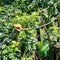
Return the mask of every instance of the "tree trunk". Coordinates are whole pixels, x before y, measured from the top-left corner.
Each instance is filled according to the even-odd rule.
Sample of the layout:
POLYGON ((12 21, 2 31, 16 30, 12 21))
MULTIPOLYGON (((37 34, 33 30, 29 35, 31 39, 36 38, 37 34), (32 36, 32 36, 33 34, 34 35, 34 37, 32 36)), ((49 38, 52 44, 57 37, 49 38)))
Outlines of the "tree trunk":
MULTIPOLYGON (((60 23, 60 13, 57 18, 58 22, 58 26, 59 30, 58 28, 58 33, 59 35, 60 23)), ((58 43, 60 38, 58 36, 57 41, 58 43)))

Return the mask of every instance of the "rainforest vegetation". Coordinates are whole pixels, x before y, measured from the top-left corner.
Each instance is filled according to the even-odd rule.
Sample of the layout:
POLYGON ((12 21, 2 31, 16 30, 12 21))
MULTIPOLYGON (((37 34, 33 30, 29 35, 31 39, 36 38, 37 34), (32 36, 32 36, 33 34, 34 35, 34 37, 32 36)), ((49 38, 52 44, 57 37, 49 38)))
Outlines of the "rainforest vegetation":
POLYGON ((0 60, 60 60, 60 50, 59 51, 57 56, 57 51, 56 51, 58 47, 60 49, 60 0, 0 0, 0 60))

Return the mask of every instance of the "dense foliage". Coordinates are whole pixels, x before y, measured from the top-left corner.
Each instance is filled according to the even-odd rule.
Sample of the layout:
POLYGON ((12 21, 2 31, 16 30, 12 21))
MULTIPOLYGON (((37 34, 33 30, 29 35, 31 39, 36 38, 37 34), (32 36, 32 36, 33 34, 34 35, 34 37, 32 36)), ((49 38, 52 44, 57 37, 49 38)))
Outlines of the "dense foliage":
POLYGON ((56 26, 58 26, 57 17, 60 12, 59 10, 60 8, 60 2, 59 4, 58 0, 0 0, 0 41, 1 43, 8 37, 10 38, 9 39, 3 43, 2 47, 3 53, 2 53, 5 58, 7 55, 8 59, 15 60, 15 59, 18 60, 16 59, 25 60, 34 60, 35 50, 36 52, 36 47, 37 47, 39 55, 43 56, 47 56, 49 53, 49 45, 46 33, 45 28, 41 27, 43 28, 40 28, 41 40, 43 42, 39 42, 37 38, 37 32, 36 28, 40 27, 42 25, 41 21, 38 20, 42 18, 45 23, 47 23, 51 21, 53 21, 52 23, 46 26, 48 30, 50 37, 51 42, 52 40, 52 44, 57 41, 57 38, 60 38, 60 32, 59 27, 56 26), (16 34, 16 28, 14 28, 14 24, 19 24, 21 25, 23 29, 21 30, 20 31, 18 35, 18 37, 16 34), (16 36, 17 36, 18 40, 18 41, 15 40, 16 36), (47 48, 46 53, 43 48, 45 47, 46 50, 47 48), (29 28, 28 30, 24 30, 24 28, 29 28), (11 34, 12 33, 13 33, 12 36, 11 34), (11 35, 11 37, 10 37, 9 36, 11 35), (43 54, 42 52, 43 50, 43 54), (43 43, 44 42, 46 43, 43 43))

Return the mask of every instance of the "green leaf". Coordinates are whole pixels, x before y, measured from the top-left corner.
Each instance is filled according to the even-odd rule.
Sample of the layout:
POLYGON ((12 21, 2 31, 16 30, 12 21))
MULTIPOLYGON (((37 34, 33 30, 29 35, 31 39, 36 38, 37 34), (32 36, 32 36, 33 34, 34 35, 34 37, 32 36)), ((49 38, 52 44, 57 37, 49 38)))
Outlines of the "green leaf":
POLYGON ((3 7, 0 7, 0 13, 3 9, 3 7))

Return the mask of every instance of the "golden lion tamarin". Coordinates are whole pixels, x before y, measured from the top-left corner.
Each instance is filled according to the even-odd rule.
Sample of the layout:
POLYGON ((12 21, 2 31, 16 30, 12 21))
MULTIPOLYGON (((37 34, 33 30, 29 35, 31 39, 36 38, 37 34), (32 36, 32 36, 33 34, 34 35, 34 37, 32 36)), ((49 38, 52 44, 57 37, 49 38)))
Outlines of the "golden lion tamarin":
POLYGON ((13 26, 15 27, 13 28, 22 29, 22 25, 20 24, 14 24, 13 26))

